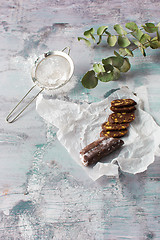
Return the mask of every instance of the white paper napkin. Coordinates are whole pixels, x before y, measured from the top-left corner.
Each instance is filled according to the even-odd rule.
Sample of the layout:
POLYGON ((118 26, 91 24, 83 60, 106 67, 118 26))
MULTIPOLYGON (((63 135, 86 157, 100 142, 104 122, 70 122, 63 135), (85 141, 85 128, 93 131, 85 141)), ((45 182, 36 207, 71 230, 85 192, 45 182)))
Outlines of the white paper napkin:
POLYGON ((145 171, 150 164, 154 162, 154 154, 160 152, 159 145, 160 147, 160 127, 156 124, 151 115, 141 109, 142 105, 142 101, 136 96, 126 87, 123 87, 119 90, 118 90, 112 94, 106 99, 99 102, 89 104, 85 103, 81 104, 55 99, 45 99, 41 94, 38 98, 36 104, 36 108, 41 117, 46 121, 54 125, 58 128, 57 137, 70 154, 73 159, 77 161, 78 164, 82 165, 79 155, 80 150, 90 143, 98 139, 101 131, 101 126, 108 118, 109 114, 111 114, 110 105, 112 100, 120 98, 133 98, 137 103, 135 114, 136 115, 135 120, 131 123, 128 129, 128 134, 122 138, 125 143, 119 152, 117 151, 109 155, 105 159, 105 161, 97 163, 94 167, 83 167, 88 173, 91 178, 95 180, 104 175, 118 177, 118 166, 122 171, 133 174, 139 173, 145 171))

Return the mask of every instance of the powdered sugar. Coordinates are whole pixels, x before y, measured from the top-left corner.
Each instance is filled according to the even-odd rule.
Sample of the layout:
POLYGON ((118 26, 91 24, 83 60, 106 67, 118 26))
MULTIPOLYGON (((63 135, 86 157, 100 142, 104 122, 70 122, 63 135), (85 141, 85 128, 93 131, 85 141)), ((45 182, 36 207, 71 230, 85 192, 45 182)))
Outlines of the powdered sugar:
POLYGON ((40 83, 44 86, 55 88, 59 87, 59 86, 64 84, 69 78, 70 72, 70 64, 67 59, 61 56, 55 55, 51 55, 44 60, 40 62, 36 70, 36 78, 39 83, 40 83))

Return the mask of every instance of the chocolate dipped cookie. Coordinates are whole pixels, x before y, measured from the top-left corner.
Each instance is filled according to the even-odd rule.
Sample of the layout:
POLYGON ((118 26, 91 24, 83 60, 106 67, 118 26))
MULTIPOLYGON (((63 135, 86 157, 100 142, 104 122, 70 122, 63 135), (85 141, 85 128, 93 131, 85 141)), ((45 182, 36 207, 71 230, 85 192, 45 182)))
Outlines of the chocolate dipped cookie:
POLYGON ((102 132, 101 130, 100 137, 108 137, 119 138, 125 135, 128 131, 127 129, 123 129, 119 130, 105 131, 103 130, 102 132))
POLYGON ((84 148, 81 150, 80 155, 81 160, 83 165, 86 166, 88 166, 96 163, 102 158, 106 156, 116 150, 120 148, 124 143, 124 141, 116 138, 101 138, 97 140, 88 145, 84 148))
POLYGON ((114 107, 120 107, 131 106, 135 106, 137 103, 132 99, 117 99, 112 101, 111 102, 111 106, 114 107))
POLYGON ((125 129, 129 127, 129 123, 111 123, 108 121, 102 124, 102 129, 105 131, 110 130, 108 131, 116 130, 120 130, 125 129))
POLYGON ((132 122, 135 118, 135 117, 134 113, 128 113, 124 112, 122 113, 113 113, 109 116, 108 121, 111 123, 128 123, 132 122))
POLYGON ((114 112, 122 112, 120 113, 125 112, 134 112, 136 110, 135 106, 129 106, 121 107, 117 107, 111 106, 110 109, 111 110, 114 112))

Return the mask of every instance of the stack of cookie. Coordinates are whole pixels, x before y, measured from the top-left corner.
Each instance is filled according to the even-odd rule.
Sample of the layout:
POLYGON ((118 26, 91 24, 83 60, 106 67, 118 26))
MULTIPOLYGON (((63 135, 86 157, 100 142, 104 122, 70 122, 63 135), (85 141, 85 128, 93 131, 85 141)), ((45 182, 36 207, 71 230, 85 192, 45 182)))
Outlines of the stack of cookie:
POLYGON ((132 99, 116 99, 111 102, 111 106, 110 108, 113 112, 113 113, 109 115, 108 121, 102 124, 102 130, 100 134, 101 137, 109 137, 118 138, 123 136, 128 132, 127 128, 129 127, 129 123, 133 121, 135 118, 135 116, 134 111, 136 110, 135 106, 137 103, 132 99))

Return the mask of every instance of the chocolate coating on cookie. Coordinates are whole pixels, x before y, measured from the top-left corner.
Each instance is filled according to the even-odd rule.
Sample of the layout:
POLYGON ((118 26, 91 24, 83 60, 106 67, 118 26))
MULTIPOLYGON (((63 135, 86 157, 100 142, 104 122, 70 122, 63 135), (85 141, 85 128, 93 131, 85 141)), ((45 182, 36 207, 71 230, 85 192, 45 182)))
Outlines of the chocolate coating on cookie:
POLYGON ((111 123, 127 123, 132 122, 135 118, 135 117, 134 113, 127 113, 123 112, 125 113, 113 113, 109 116, 108 121, 111 123))
POLYGON ((106 122, 102 124, 102 129, 106 131, 107 130, 111 131, 112 130, 118 130, 125 129, 129 127, 129 123, 114 123, 106 122))
POLYGON ((107 131, 101 131, 100 136, 103 137, 109 137, 118 138, 123 136, 129 131, 126 129, 121 129, 123 130, 119 130, 107 131))
POLYGON ((115 99, 117 100, 113 100, 111 103, 111 106, 114 107, 122 107, 129 106, 133 106, 137 104, 133 99, 115 99))
POLYGON ((121 107, 117 107, 111 106, 110 109, 111 110, 114 112, 132 112, 136 110, 135 106, 129 106, 121 107))

